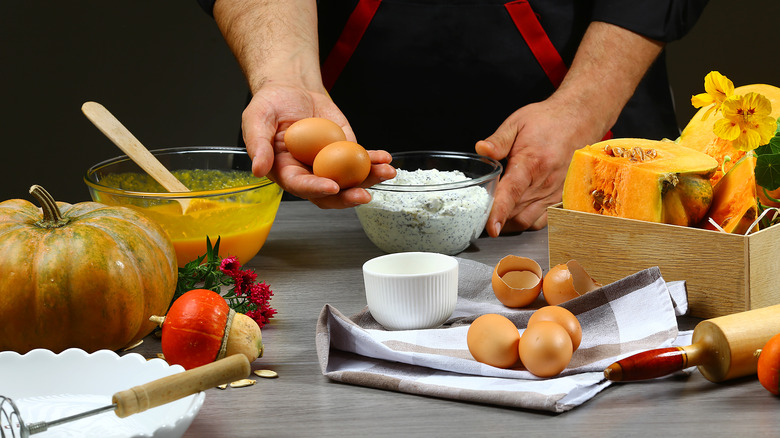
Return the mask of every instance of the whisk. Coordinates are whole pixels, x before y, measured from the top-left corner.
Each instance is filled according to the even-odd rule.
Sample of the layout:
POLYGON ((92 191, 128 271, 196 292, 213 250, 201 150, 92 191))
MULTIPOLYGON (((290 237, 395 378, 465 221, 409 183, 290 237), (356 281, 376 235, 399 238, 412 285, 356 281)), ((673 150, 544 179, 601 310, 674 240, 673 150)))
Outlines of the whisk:
POLYGON ((113 394, 112 404, 78 414, 58 419, 27 424, 22 419, 18 408, 12 399, 0 395, 0 438, 26 438, 31 435, 43 432, 54 426, 78 420, 112 410, 121 418, 169 403, 192 394, 246 377, 250 374, 251 368, 248 360, 243 354, 236 354, 209 364, 162 378, 113 394))

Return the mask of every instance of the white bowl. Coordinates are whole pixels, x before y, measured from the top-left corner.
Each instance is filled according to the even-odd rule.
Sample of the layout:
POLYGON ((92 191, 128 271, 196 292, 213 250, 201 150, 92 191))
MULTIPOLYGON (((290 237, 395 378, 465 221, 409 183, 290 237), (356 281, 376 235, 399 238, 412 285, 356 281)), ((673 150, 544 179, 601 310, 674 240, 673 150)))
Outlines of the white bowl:
MULTIPOLYGON (((139 354, 131 353, 121 356, 109 350, 102 350, 89 354, 79 349, 69 349, 55 355, 51 350, 36 349, 22 355, 12 351, 0 351, 0 394, 12 399, 18 408, 25 424, 54 420, 111 404, 112 394, 185 370, 179 365, 171 365, 160 359, 147 360, 139 354)), ((121 419, 111 411, 69 423, 53 426, 41 436, 49 437, 81 436, 108 437, 181 437, 189 426, 203 405, 205 393, 201 392, 161 406, 121 419)))
POLYGON ((455 258, 444 254, 425 252, 402 252, 380 256, 365 262, 363 266, 364 283, 369 311, 376 321, 389 330, 405 330, 435 328, 446 321, 453 313, 457 300, 458 278, 458 263, 455 258))

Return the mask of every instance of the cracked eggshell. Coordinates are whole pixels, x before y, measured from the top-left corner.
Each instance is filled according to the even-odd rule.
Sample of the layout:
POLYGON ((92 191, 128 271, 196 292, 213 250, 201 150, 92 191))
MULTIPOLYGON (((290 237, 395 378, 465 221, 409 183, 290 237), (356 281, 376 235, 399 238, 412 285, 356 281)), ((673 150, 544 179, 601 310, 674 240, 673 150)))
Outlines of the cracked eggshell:
POLYGON ((542 269, 536 261, 525 257, 509 255, 500 260, 494 269, 492 277, 492 286, 494 293, 500 302, 508 307, 525 307, 534 302, 539 295, 542 287, 542 269))
POLYGON ((559 264, 550 269, 544 277, 542 284, 543 296, 546 302, 550 305, 557 305, 578 297, 602 286, 590 276, 580 264, 574 260, 570 260, 565 264, 559 264))

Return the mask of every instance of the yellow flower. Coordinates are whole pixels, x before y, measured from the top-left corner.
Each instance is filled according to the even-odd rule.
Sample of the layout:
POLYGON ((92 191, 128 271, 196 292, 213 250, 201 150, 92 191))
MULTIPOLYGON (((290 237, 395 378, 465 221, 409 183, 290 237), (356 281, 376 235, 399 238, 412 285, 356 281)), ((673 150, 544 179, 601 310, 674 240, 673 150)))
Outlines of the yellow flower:
POLYGON ((751 92, 743 96, 735 95, 723 100, 721 107, 723 118, 715 122, 713 129, 715 134, 722 139, 732 141, 732 145, 738 150, 747 151, 755 149, 759 146, 767 144, 774 135, 777 127, 775 119, 770 116, 771 110, 771 102, 763 95, 751 92))
POLYGON ((692 96, 691 101, 692 105, 696 108, 700 108, 705 106, 714 105, 703 114, 702 120, 705 120, 713 112, 717 113, 724 101, 733 94, 734 90, 733 82, 723 75, 716 71, 712 71, 705 76, 705 93, 703 93, 692 96))

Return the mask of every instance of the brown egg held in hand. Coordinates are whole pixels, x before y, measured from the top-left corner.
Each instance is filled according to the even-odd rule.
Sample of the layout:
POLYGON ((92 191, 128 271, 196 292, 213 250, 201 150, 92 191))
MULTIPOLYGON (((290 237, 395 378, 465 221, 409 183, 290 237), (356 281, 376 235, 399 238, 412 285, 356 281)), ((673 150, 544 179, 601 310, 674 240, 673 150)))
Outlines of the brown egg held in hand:
POLYGON ((568 333, 572 342, 573 351, 576 351, 581 342, 582 336, 582 328, 576 316, 571 312, 563 307, 555 306, 545 306, 535 311, 530 318, 527 324, 528 327, 540 321, 549 321, 554 322, 562 326, 568 333))
POLYGON ((578 297, 602 286, 592 278, 590 276, 579 263, 574 260, 571 260, 565 264, 560 264, 553 267, 544 277, 542 285, 543 295, 546 302, 550 305, 557 305, 578 297))
POLYGON ((553 377, 562 372, 568 365, 571 360, 573 352, 572 341, 567 331, 557 323, 550 321, 539 321, 532 325, 529 325, 523 333, 518 344, 520 359, 527 370, 538 377, 553 377))
POLYGON ((338 141, 325 146, 317 155, 313 164, 313 173, 318 176, 331 179, 337 183, 341 189, 351 188, 357 186, 367 178, 371 169, 371 160, 367 151, 360 145, 354 142, 348 141, 338 141))
POLYGON ((518 344, 520 337, 519 331, 512 321, 500 314, 486 314, 480 316, 472 322, 467 333, 467 341, 468 349, 476 361, 500 368, 508 368, 517 363, 519 356, 518 344))
POLYGON ((508 307, 522 307, 527 306, 535 301, 539 294, 542 286, 542 270, 538 263, 531 259, 524 257, 509 255, 500 260, 494 269, 492 277, 492 287, 495 295, 501 303, 508 307))
POLYGON ((346 140, 346 135, 340 126, 334 122, 327 119, 313 117, 299 120, 288 127, 284 135, 284 141, 287 148, 294 158, 301 162, 310 166, 313 165, 316 155, 326 146, 334 142, 346 140))

